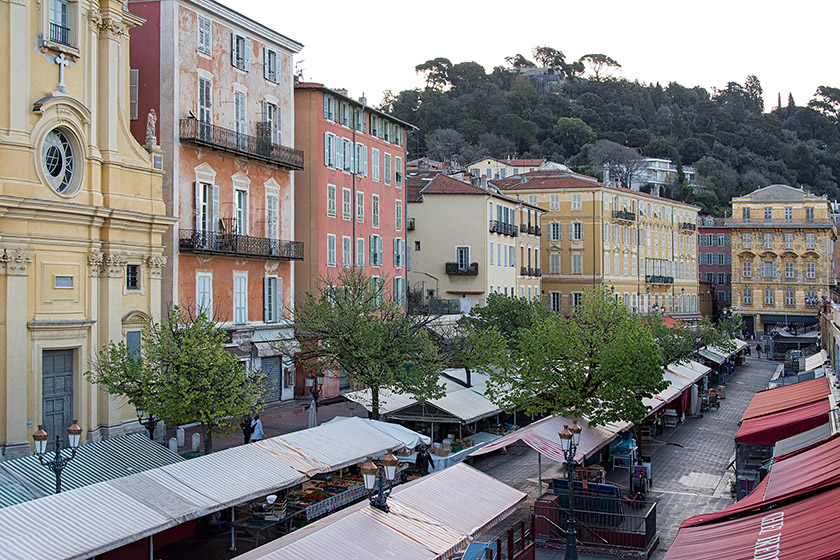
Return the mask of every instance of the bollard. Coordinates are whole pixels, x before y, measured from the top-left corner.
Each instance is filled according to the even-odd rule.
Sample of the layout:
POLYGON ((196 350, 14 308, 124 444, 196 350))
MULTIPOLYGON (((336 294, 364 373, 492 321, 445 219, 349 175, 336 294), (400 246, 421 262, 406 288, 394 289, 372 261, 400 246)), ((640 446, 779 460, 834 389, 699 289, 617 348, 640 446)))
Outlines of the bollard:
POLYGON ((169 448, 173 453, 177 453, 178 452, 178 448, 177 439, 173 437, 169 439, 169 443, 168 444, 169 448))
POLYGON ((193 433, 191 439, 191 452, 198 452, 200 447, 201 441, 201 435, 198 433, 193 433))
POLYGON ((176 433, 177 441, 179 448, 184 446, 185 444, 185 433, 183 428, 177 428, 176 433))

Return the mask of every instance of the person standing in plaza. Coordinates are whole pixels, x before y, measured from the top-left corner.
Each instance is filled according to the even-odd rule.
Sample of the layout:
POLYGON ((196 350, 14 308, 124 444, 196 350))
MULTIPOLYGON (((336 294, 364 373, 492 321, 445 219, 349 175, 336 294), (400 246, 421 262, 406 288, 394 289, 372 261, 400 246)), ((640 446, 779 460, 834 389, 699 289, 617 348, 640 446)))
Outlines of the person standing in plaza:
POLYGON ((263 424, 261 422, 259 414, 256 414, 251 424, 251 434, 250 441, 253 442, 261 440, 264 436, 263 424))
POLYGON ((416 457, 415 464, 420 473, 424 476, 428 474, 433 464, 431 456, 427 450, 425 446, 422 446, 416 457))

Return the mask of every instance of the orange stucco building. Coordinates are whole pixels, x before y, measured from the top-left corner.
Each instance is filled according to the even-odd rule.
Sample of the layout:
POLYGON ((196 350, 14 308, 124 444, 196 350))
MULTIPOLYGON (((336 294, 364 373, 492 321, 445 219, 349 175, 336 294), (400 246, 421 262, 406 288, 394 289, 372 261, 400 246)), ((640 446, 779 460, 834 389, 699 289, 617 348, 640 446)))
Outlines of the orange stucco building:
POLYGON ((294 171, 303 167, 303 154, 294 149, 293 58, 302 45, 212 0, 129 1, 129 9, 146 20, 146 24, 132 31, 132 85, 133 134, 141 143, 154 132, 163 152, 165 174, 163 192, 168 212, 180 221, 164 240, 170 264, 163 278, 163 307, 175 305, 208 313, 230 333, 229 349, 250 367, 268 375, 267 402, 293 398, 294 371, 289 359, 281 355, 275 342, 294 336, 289 313, 294 303, 294 265, 303 258, 303 244, 294 240, 294 171), (147 114, 154 108, 159 119, 155 130, 147 130, 147 114))
MULTIPOLYGON (((295 86, 295 146, 305 154, 305 169, 297 172, 295 180, 295 239, 304 243, 307 248, 306 260, 295 265, 295 289, 299 297, 306 292, 317 293, 320 281, 335 279, 342 268, 362 268, 382 286, 383 295, 405 303, 406 286, 405 209, 405 137, 412 126, 366 105, 364 101, 352 99, 343 91, 329 89, 320 84, 300 83, 295 86)), ((349 378, 340 376, 326 376, 322 394, 329 397, 349 388, 349 378)), ((297 390, 303 392, 302 379, 297 390)))

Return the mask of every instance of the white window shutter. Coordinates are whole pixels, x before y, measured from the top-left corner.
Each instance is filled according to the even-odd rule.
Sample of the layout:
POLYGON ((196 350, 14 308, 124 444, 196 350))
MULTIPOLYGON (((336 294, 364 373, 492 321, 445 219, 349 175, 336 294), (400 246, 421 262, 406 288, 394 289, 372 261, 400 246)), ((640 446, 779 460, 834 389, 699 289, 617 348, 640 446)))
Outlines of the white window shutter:
POLYGON ((363 176, 367 177, 368 171, 368 161, 367 146, 363 146, 362 148, 363 152, 363 176))
POLYGON ((325 166, 329 166, 329 133, 324 133, 324 162, 325 166))
POLYGON ((574 225, 573 223, 569 223, 569 238, 570 240, 574 240, 574 225))
POLYGON ((232 32, 231 35, 231 64, 236 67, 236 54, 237 38, 236 34, 232 32))
POLYGON ((269 80, 269 49, 265 46, 263 49, 263 56, 264 78, 269 80))
POLYGON ((283 298, 283 283, 282 278, 278 277, 275 280, 274 303, 275 303, 274 316, 274 320, 278 321, 282 318, 283 298))
POLYGON ((217 231, 218 223, 220 217, 219 212, 219 185, 213 185, 212 219, 211 231, 217 231))
POLYGON ((399 267, 398 247, 398 243, 399 239, 398 238, 394 238, 393 243, 393 259, 394 265, 395 267, 399 267))
POLYGON ((195 186, 195 230, 199 232, 202 228, 201 219, 201 183, 196 181, 195 186))
POLYGON ((272 322, 271 312, 271 293, 270 295, 271 287, 271 278, 265 276, 264 281, 264 322, 272 322))
POLYGON ((282 130, 281 107, 278 105, 275 112, 276 125, 276 144, 280 145, 282 144, 281 140, 282 136, 281 132, 282 130))
POLYGON ((383 246, 384 246, 383 242, 383 238, 380 236, 377 238, 378 242, 378 255, 379 259, 378 262, 381 267, 384 263, 383 262, 383 253, 384 255, 383 246))
POLYGON ((245 39, 244 67, 245 71, 250 71, 251 63, 251 55, 252 43, 250 39, 245 39))
POLYGON ((369 241, 369 245, 370 255, 369 262, 372 267, 375 263, 376 245, 375 236, 370 236, 369 241))
POLYGON ((581 223, 580 231, 581 235, 580 234, 580 239, 583 240, 585 239, 585 224, 583 223, 581 223))

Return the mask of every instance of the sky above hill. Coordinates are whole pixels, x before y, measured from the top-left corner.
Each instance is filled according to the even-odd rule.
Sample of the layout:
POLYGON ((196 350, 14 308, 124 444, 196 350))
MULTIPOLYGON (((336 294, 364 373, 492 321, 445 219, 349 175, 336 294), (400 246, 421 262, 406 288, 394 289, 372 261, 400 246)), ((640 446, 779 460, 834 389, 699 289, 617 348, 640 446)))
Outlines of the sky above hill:
POLYGON ((570 62, 587 53, 604 53, 623 65, 617 76, 648 83, 675 81, 687 87, 722 88, 730 81, 743 82, 748 74, 757 74, 764 91, 765 111, 776 105, 779 92, 785 105, 790 92, 798 105, 805 105, 820 85, 840 87, 840 44, 836 38, 840 19, 840 1, 712 0, 691 3, 685 0, 507 1, 428 0, 421 2, 365 1, 357 3, 331 0, 292 3, 273 0, 221 0, 224 4, 306 46, 296 57, 305 80, 323 83, 330 88, 345 88, 353 98, 365 94, 370 105, 378 105, 386 88, 396 92, 425 85, 422 76, 415 73, 415 66, 435 57, 446 57, 454 63, 476 61, 489 72, 496 66, 505 66, 504 57, 520 53, 532 60, 532 47, 547 46, 563 51, 570 62))

